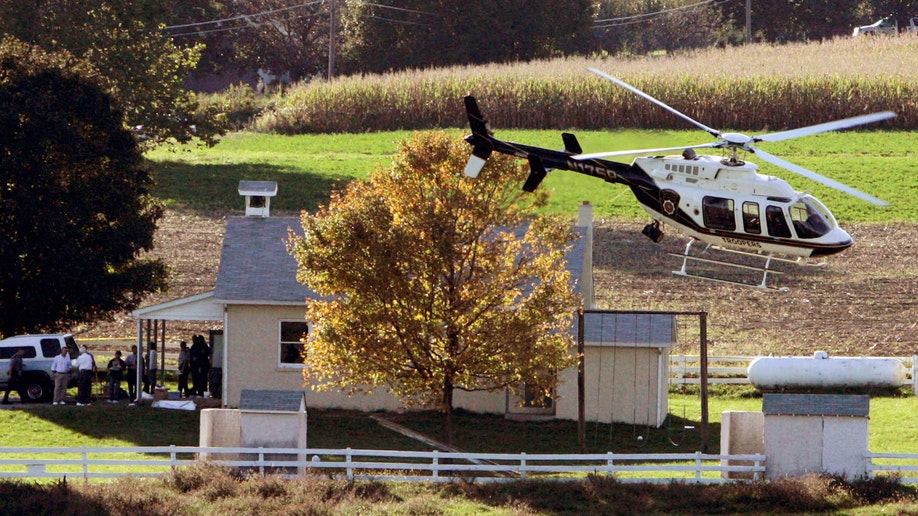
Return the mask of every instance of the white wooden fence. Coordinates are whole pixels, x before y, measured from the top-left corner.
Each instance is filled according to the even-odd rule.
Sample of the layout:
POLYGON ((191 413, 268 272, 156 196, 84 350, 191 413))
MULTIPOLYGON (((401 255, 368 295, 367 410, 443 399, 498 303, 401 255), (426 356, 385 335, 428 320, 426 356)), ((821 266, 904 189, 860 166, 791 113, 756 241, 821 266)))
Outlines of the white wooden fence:
MULTIPOLYGON (((718 483, 731 482, 724 477, 763 478, 766 459, 764 455, 724 455, 696 453, 664 454, 535 454, 451 453, 432 451, 416 451, 266 448, 215 448, 167 446, 153 447, 0 448, 0 478, 31 478, 107 479, 127 476, 142 477, 158 477, 168 474, 173 468, 191 465, 206 457, 206 463, 261 473, 274 473, 292 477, 315 474, 351 480, 365 480, 449 482, 458 480, 488 482, 528 478, 568 480, 591 474, 613 477, 622 482, 655 482, 718 483)), ((865 458, 870 476, 896 474, 904 483, 918 483, 918 454, 871 453, 865 458)))
POLYGON ((169 473, 172 468, 190 465, 205 457, 208 464, 249 470, 260 473, 278 473, 290 477, 315 474, 351 480, 367 480, 448 482, 458 480, 488 482, 530 478, 570 479, 592 474, 613 477, 624 482, 661 482, 718 483, 727 482, 722 473, 744 474, 750 478, 761 478, 764 472, 765 455, 720 455, 697 453, 667 454, 542 454, 456 453, 450 452, 334 449, 248 448, 211 448, 169 446, 165 447, 45 448, 0 448, 0 478, 58 478, 107 479, 125 476, 158 477, 169 473))
MULTIPOLYGON (((708 357, 708 384, 748 384, 747 367, 757 356, 723 356, 723 357, 708 357)), ((670 355, 670 385, 700 385, 700 360, 699 356, 675 355, 670 355)), ((903 382, 903 386, 911 387, 914 393, 918 396, 918 355, 910 358, 896 358, 904 363, 911 375, 903 382)))

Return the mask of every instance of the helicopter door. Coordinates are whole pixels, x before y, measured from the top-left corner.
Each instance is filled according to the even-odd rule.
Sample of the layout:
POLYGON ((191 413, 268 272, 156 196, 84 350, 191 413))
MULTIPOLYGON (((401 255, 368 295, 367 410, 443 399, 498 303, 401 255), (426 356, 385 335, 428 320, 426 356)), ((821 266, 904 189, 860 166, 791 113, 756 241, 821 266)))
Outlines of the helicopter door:
POLYGON ((760 209, 758 203, 754 202, 747 202, 749 201, 743 203, 743 210, 742 214, 744 231, 747 233, 756 234, 761 234, 761 228, 760 209))
POLYGON ((769 235, 774 237, 789 238, 792 236, 782 208, 778 206, 766 206, 766 221, 769 235))

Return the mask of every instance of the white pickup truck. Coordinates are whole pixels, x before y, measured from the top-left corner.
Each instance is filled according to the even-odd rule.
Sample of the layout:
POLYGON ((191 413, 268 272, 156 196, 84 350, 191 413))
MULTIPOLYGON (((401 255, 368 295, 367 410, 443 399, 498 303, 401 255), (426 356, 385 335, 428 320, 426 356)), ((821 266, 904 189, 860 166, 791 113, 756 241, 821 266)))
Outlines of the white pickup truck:
POLYGON ((51 401, 53 393, 53 384, 51 366, 55 357, 61 354, 61 349, 67 347, 70 352, 69 358, 74 366, 69 384, 74 386, 76 381, 75 369, 75 359, 81 354, 72 334, 46 334, 44 335, 21 335, 0 340, 0 391, 5 391, 8 381, 8 373, 10 358, 21 348, 25 353, 23 357, 23 381, 19 391, 21 400, 25 403, 47 402, 51 401))
POLYGON ((853 32, 853 36, 866 35, 877 35, 881 34, 894 35, 898 34, 898 25, 897 20, 891 16, 890 17, 886 17, 872 24, 864 26, 856 27, 853 32))

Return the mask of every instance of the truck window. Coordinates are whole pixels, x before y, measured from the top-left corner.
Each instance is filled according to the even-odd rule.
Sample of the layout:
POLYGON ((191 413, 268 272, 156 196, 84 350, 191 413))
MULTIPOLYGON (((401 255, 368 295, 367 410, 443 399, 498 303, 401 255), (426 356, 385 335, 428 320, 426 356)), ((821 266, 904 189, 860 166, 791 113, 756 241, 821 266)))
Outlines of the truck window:
POLYGON ((77 358, 80 354, 79 349, 75 340, 73 337, 68 335, 64 337, 65 344, 69 350, 70 354, 69 355, 71 359, 77 358))
POLYGON ((61 345, 58 339, 45 338, 40 340, 40 344, 42 351, 42 355, 47 358, 53 358, 61 354, 61 345))
POLYGON ((36 354, 35 350, 33 346, 18 346, 14 347, 8 347, 0 348, 0 359, 10 359, 15 354, 18 349, 23 349, 25 353, 22 358, 35 358, 36 354))

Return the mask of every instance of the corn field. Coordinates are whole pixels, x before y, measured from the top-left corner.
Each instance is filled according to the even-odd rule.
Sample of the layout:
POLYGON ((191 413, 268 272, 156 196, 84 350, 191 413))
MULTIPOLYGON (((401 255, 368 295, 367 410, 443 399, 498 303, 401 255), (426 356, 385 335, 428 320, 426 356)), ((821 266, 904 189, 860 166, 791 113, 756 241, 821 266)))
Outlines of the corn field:
POLYGON ((846 38, 823 42, 782 45, 756 45, 632 59, 612 58, 568 58, 526 63, 401 72, 381 75, 338 78, 333 81, 298 84, 286 90, 252 125, 255 131, 291 134, 381 131, 463 127, 467 125, 462 97, 471 92, 477 97, 485 114, 497 128, 544 129, 688 129, 692 126, 647 101, 586 71, 592 66, 614 75, 711 127, 746 131, 782 130, 884 110, 895 111, 898 117, 881 125, 887 129, 918 130, 918 37, 906 34, 898 37, 846 38))

